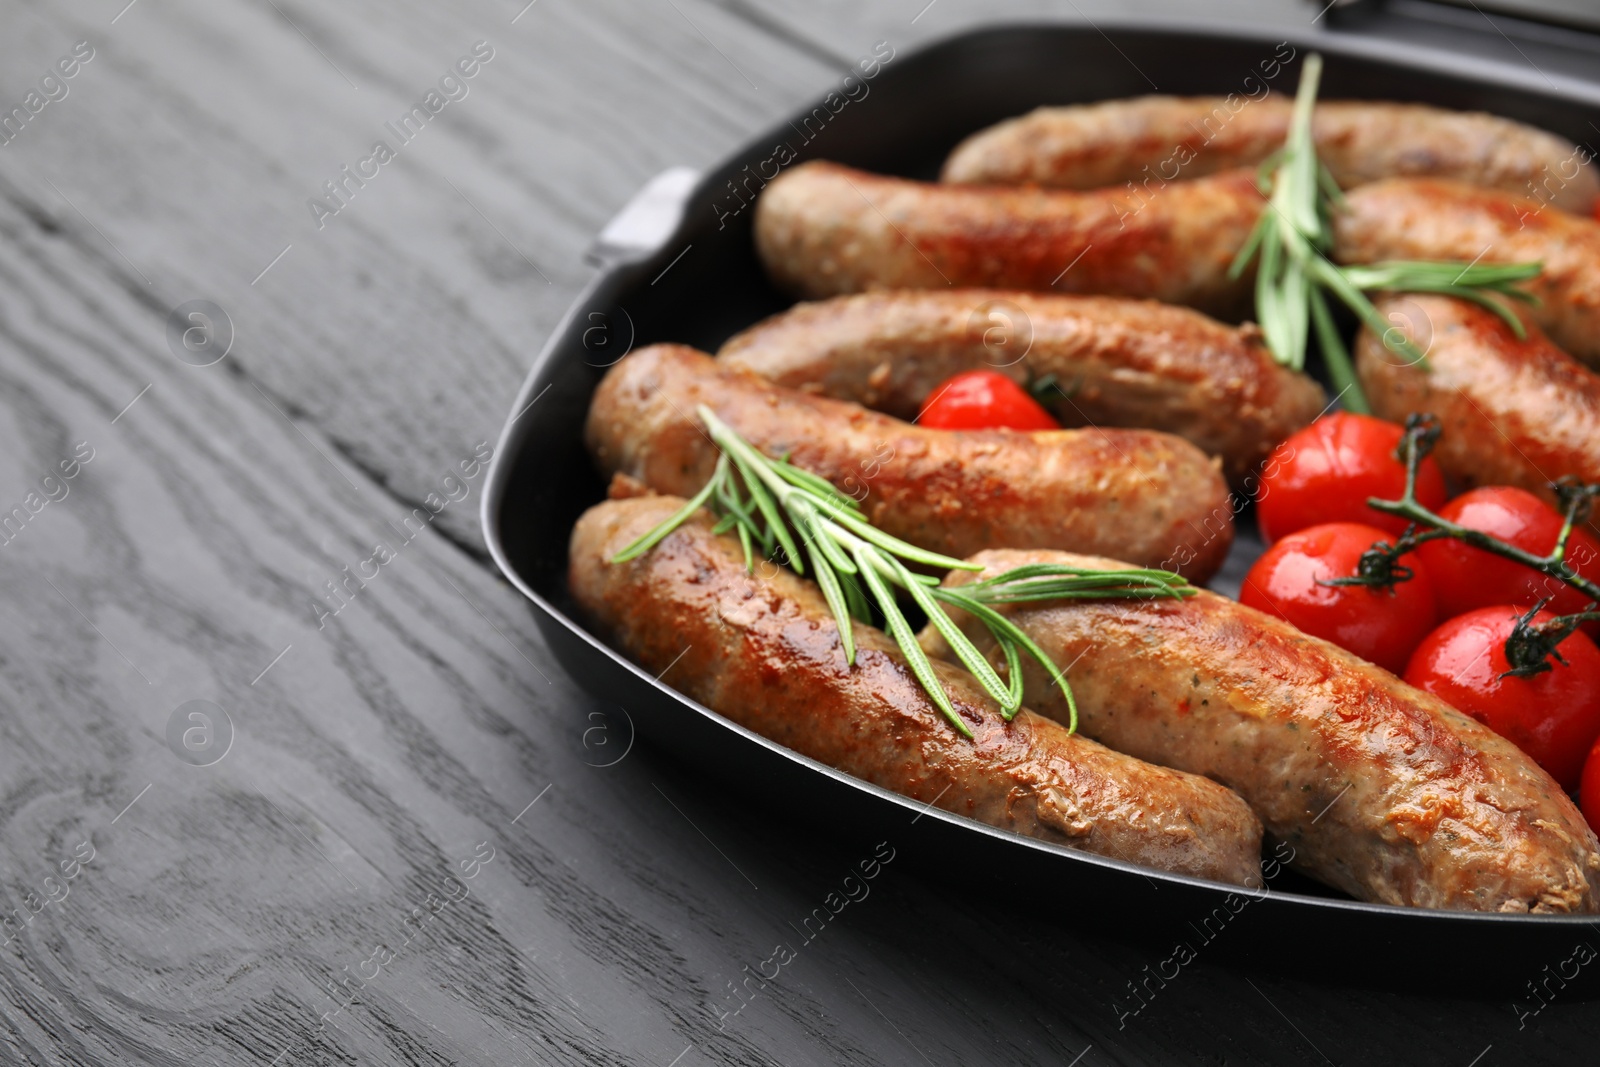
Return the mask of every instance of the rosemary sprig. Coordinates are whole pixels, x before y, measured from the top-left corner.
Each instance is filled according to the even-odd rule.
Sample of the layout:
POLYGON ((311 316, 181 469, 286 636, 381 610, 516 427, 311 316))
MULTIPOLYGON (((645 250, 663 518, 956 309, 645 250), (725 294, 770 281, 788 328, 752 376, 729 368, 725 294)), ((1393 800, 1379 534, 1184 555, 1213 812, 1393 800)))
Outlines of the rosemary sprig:
POLYGON ((1330 216, 1344 198, 1317 156, 1312 134, 1312 116, 1322 68, 1321 55, 1309 54, 1303 68, 1285 147, 1262 164, 1257 181, 1269 204, 1230 268, 1230 277, 1238 277, 1257 259, 1256 313, 1267 342, 1278 363, 1303 370, 1308 336, 1314 331, 1332 381, 1348 410, 1370 414, 1370 407, 1356 377, 1349 353, 1333 321, 1329 297, 1344 304, 1395 353, 1415 363, 1425 363, 1425 353, 1381 316, 1365 293, 1384 290, 1440 293, 1472 301, 1498 314, 1520 339, 1526 332, 1520 320, 1499 296, 1535 304, 1536 298, 1516 285, 1539 274, 1542 264, 1483 265, 1453 261, 1391 261, 1359 266, 1338 267, 1327 258, 1333 243, 1330 216))
POLYGON ((1450 538, 1517 562, 1575 589, 1594 602, 1581 612, 1537 623, 1532 619, 1550 598, 1541 601, 1520 620, 1505 644, 1512 675, 1529 676, 1549 669, 1549 657, 1562 661, 1556 646, 1583 622, 1600 618, 1600 584, 1581 575, 1565 560, 1568 543, 1575 527, 1586 519, 1595 500, 1600 497, 1600 483, 1585 484, 1569 478, 1551 484, 1560 501, 1563 523, 1553 548, 1543 556, 1528 552, 1494 536, 1447 520, 1416 500, 1417 473, 1423 459, 1432 451, 1442 433, 1438 418, 1427 414, 1409 415, 1397 453, 1406 468, 1406 485, 1399 501, 1368 498, 1369 507, 1407 519, 1410 524, 1394 544, 1380 540, 1362 555, 1355 575, 1322 582, 1328 585, 1390 586, 1413 577, 1413 572, 1398 561, 1423 543, 1450 538))
POLYGON ((1095 570, 1058 564, 1031 564, 961 586, 941 586, 937 577, 911 571, 910 564, 946 570, 982 571, 981 566, 920 548, 876 529, 860 512, 859 504, 813 472, 761 453, 703 404, 695 412, 722 453, 708 483, 668 519, 614 555, 611 563, 623 563, 647 552, 704 506, 719 514, 714 532, 738 531, 748 570, 753 571, 755 549, 805 575, 808 563, 835 619, 848 664, 856 664, 852 619, 872 623, 874 607, 924 690, 955 728, 969 738, 972 730, 958 715, 899 604, 895 590, 907 594, 1010 721, 1023 704, 1022 654, 1040 663, 1067 699, 1070 731, 1077 728, 1077 708, 1070 684, 1048 655, 995 605, 1059 599, 1183 598, 1196 590, 1174 572, 1140 568, 1095 570), (946 605, 969 612, 987 627, 1005 657, 1008 681, 1002 678, 946 611, 946 605))

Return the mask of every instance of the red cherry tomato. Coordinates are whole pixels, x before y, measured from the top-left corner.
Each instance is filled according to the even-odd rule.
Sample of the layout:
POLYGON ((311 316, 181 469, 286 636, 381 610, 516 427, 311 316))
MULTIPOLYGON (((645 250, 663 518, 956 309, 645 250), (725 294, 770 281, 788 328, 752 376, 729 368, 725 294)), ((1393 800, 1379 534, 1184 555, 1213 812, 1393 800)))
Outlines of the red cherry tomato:
POLYGON ((1361 555, 1386 534, 1381 529, 1356 523, 1331 523, 1299 531, 1279 540, 1255 562, 1245 579, 1239 596, 1242 603, 1288 620, 1304 632, 1328 640, 1396 674, 1403 669, 1412 652, 1437 622, 1433 588, 1427 571, 1411 553, 1399 561, 1413 570, 1413 577, 1389 587, 1329 586, 1318 582, 1355 575, 1361 555))
MULTIPOLYGON (((1400 499, 1405 487, 1405 468, 1394 452, 1404 433, 1401 426, 1368 416, 1339 412, 1321 418, 1280 443, 1264 468, 1258 500, 1258 515, 1262 536, 1267 543, 1306 527, 1333 522, 1356 522, 1375 526, 1393 536, 1404 532, 1406 521, 1369 508, 1367 498, 1400 499)), ((1416 496, 1420 503, 1433 510, 1447 500, 1443 478, 1436 463, 1428 457, 1419 466, 1416 496)))
MULTIPOLYGON (((1551 660, 1551 670, 1527 677, 1505 676, 1511 668, 1504 645, 1523 609, 1505 605, 1479 609, 1446 621, 1419 645, 1404 673, 1405 681, 1436 695, 1512 741, 1569 791, 1577 786, 1589 750, 1600 733, 1600 650, 1584 633, 1574 632, 1557 646, 1567 664, 1551 660)), ((1540 612, 1535 623, 1553 618, 1548 612, 1540 612)))
POLYGON ((1596 833, 1600 835, 1600 739, 1590 752, 1583 768, 1580 785, 1580 799, 1581 809, 1590 826, 1596 833))
POLYGON ((1039 403, 1014 381, 995 371, 976 370, 956 374, 935 389, 919 414, 917 422, 924 427, 957 430, 989 429, 1040 430, 1060 429, 1059 424, 1039 403))
MULTIPOLYGON (((1455 540, 1443 539, 1422 544, 1417 550, 1435 583, 1441 616, 1448 617, 1495 604, 1529 606, 1546 597, 1552 597, 1546 608, 1554 614, 1569 614, 1585 609, 1590 599, 1564 583, 1515 562, 1455 540)), ((1463 526, 1489 534, 1535 555, 1546 555, 1554 547, 1563 521, 1558 511, 1522 488, 1484 487, 1464 493, 1438 510, 1439 515, 1463 526)), ((1576 527, 1568 541, 1567 562, 1582 576, 1600 582, 1600 541, 1576 527)))
POLYGON ((1580 801, 1581 809, 1590 826, 1596 833, 1600 835, 1600 740, 1598 740, 1590 751, 1581 775, 1580 786, 1580 801))

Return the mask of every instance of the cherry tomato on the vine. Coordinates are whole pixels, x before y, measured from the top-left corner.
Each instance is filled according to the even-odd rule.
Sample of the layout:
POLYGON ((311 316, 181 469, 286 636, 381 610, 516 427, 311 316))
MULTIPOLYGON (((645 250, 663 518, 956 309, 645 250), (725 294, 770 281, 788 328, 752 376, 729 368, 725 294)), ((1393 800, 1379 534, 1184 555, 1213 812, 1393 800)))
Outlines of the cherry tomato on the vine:
POLYGON ((989 429, 1040 430, 1060 429, 1060 425, 1044 408, 1017 383, 997 371, 975 370, 954 375, 934 390, 918 416, 917 422, 924 427, 957 430, 989 429))
MULTIPOLYGON (((1549 596, 1548 610, 1556 615, 1580 612, 1590 603, 1589 598, 1562 581, 1505 558, 1450 538, 1423 543, 1417 551, 1434 580, 1441 616, 1449 617, 1482 607, 1507 604, 1529 606, 1549 596)), ((1468 528, 1484 532, 1534 555, 1546 555, 1553 549, 1563 522, 1560 513, 1525 489, 1509 487, 1484 487, 1463 494, 1437 510, 1441 517, 1468 528)), ((1566 561, 1582 577, 1600 582, 1600 542, 1581 528, 1574 528, 1568 542, 1566 561)))
POLYGON ((1318 583, 1355 575, 1362 554, 1385 535, 1383 530, 1357 523, 1329 523, 1294 532, 1273 544, 1253 565, 1242 586, 1240 602, 1288 620, 1304 632, 1332 642, 1394 673, 1403 669, 1411 653, 1437 622, 1433 586, 1425 567, 1410 553, 1400 559, 1400 564, 1413 570, 1413 577, 1390 586, 1331 586, 1318 583))
POLYGON ((1581 809, 1590 826, 1596 833, 1600 835, 1600 739, 1597 739, 1585 762, 1580 781, 1580 801, 1581 809))
MULTIPOLYGON (((1402 426, 1369 416, 1338 412, 1323 417, 1289 437, 1277 447, 1263 470, 1258 501, 1258 517, 1263 538, 1268 544, 1286 535, 1311 526, 1334 522, 1356 522, 1374 526, 1392 536, 1403 533, 1407 521, 1369 508, 1367 498, 1400 499, 1405 487, 1405 466, 1395 453, 1404 433, 1402 426)), ((1446 494, 1442 473, 1432 458, 1425 458, 1419 466, 1416 493, 1419 502, 1432 510, 1444 504, 1446 494)))
MULTIPOLYGON (((1482 608, 1448 620, 1421 642, 1405 671, 1404 680, 1439 697, 1509 739, 1530 756, 1566 789, 1576 788, 1587 755, 1600 731, 1600 649, 1582 632, 1573 632, 1555 648, 1566 663, 1550 658, 1551 670, 1528 676, 1512 676, 1505 643, 1524 610, 1510 605, 1482 608)), ((1532 620, 1536 624, 1555 618, 1542 611, 1532 620)))

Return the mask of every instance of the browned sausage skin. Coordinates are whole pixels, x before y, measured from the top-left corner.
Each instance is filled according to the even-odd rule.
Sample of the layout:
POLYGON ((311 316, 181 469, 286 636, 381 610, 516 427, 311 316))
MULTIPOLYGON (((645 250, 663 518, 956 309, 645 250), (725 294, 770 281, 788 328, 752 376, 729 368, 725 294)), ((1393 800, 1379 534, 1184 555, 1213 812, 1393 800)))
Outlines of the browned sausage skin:
MULTIPOLYGON (((1204 591, 1185 601, 1056 602, 1009 611, 1013 620, 1070 674, 1082 732, 1131 755, 1205 775, 1232 787, 1248 800, 1271 836, 1293 846, 1296 866, 1317 878, 1367 901, 1448 909, 1517 912, 1593 912, 1600 909, 1600 847, 1576 808, 1553 780, 1509 742, 1440 701, 1325 641, 1306 636, 1288 623, 1204 591)), ((1030 562, 1062 562, 1082 566, 1115 566, 1110 562, 1047 552, 993 551, 974 557, 994 574, 1030 562)), ((1058 690, 1029 689, 1042 714, 1064 714, 1058 690)), ((982 648, 993 649, 987 629, 966 618, 962 627, 982 648)), ((941 652, 937 635, 924 635, 924 645, 941 652)), ((1025 667, 1026 685, 1047 683, 1025 667)), ((959 572, 951 581, 973 581, 973 572, 959 572)))
POLYGON ((1172 567, 1201 582, 1219 568, 1232 540, 1232 511, 1226 485, 1213 461, 1180 437, 1147 431, 1089 429, 1033 432, 927 430, 851 404, 783 389, 748 371, 724 365, 686 346, 657 345, 634 352, 611 369, 593 396, 585 432, 587 445, 604 474, 626 473, 658 491, 690 496, 709 480, 719 453, 693 415, 702 403, 768 456, 785 454, 860 501, 865 517, 886 532, 931 550, 959 557, 990 546, 1065 547, 1100 553, 1114 551, 1147 565, 1172 567))
POLYGON ((1080 192, 944 185, 892 178, 817 160, 792 168, 767 185, 756 206, 756 249, 777 285, 810 299, 880 288, 990 287, 1150 298, 1222 314, 1244 310, 1251 279, 1228 279, 1227 268, 1247 238, 1264 204, 1249 171, 1235 171, 1138 194, 1118 189, 1080 192))
POLYGON ((738 541, 711 533, 703 512, 639 559, 613 566, 608 559, 682 506, 675 497, 645 497, 599 504, 580 518, 571 538, 569 588, 607 641, 684 694, 772 741, 871 783, 980 821, 1033 837, 1155 868, 1231 883, 1259 885, 1260 825, 1241 799, 1214 782, 1123 756, 1023 709, 1009 725, 970 675, 940 662, 935 670, 974 737, 962 738, 926 696, 891 640, 874 628, 855 624, 856 665, 847 665, 836 625, 819 589, 783 569, 747 576, 738 541))
POLYGON ((721 361, 753 370, 780 385, 859 403, 909 421, 944 380, 961 371, 989 368, 1022 383, 1053 376, 1058 387, 1041 391, 1040 400, 1066 426, 1146 427, 1176 434, 1222 460, 1230 481, 1240 486, 1284 437, 1314 420, 1326 405, 1322 389, 1308 377, 1276 364, 1255 326, 1230 327, 1190 310, 1148 301, 988 290, 912 290, 860 294, 796 306, 733 337, 718 352, 721 361))
POLYGON ((1386 349, 1382 339, 1363 329, 1356 346, 1357 372, 1376 415, 1399 422, 1412 413, 1431 412, 1440 418, 1443 432, 1433 454, 1449 478, 1462 485, 1515 485, 1558 503, 1548 483, 1569 474, 1585 482, 1600 482, 1600 377, 1560 350, 1534 326, 1521 341, 1499 317, 1473 304, 1435 295, 1392 295, 1378 301, 1378 309, 1426 351, 1426 364, 1414 364, 1386 349))
POLYGON ((1539 306, 1526 309, 1526 316, 1541 327, 1560 348, 1591 366, 1600 366, 1600 222, 1549 209, 1537 201, 1452 182, 1418 179, 1399 179, 1363 186, 1348 193, 1345 210, 1336 215, 1336 256, 1344 263, 1366 263, 1394 259, 1427 259, 1503 263, 1542 262, 1543 272, 1523 286, 1540 298, 1539 306))
MULTIPOLYGON (((1071 190, 1194 178, 1263 161, 1286 143, 1293 100, 1278 94, 1252 100, 1238 95, 1229 98, 1152 96, 1067 107, 1046 107, 982 130, 963 141, 945 162, 943 181, 972 184, 1027 184, 1071 190)), ((1319 158, 1345 189, 1387 177, 1427 176, 1451 179, 1539 200, 1570 213, 1590 214, 1600 190, 1588 150, 1542 130, 1486 113, 1453 111, 1417 104, 1357 101, 1321 101, 1317 106, 1312 129, 1319 158)))

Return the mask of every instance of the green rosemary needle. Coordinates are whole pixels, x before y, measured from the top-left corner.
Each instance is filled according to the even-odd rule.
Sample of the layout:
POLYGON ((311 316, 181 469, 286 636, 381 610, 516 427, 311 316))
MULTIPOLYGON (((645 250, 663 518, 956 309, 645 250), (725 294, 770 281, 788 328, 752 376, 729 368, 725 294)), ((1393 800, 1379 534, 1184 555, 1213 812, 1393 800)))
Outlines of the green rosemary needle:
POLYGON ((848 664, 856 663, 852 619, 872 624, 875 610, 925 692, 958 731, 971 738, 971 730, 954 709, 897 598, 896 589, 908 596, 1010 721, 1023 704, 1022 655, 1026 654, 1043 666, 1068 701, 1070 730, 1077 729, 1077 707, 1064 671, 995 605, 1062 599, 1182 598, 1196 590, 1174 572, 1138 568, 1095 570, 1056 564, 1031 564, 961 586, 945 587, 935 577, 910 570, 912 565, 948 570, 981 571, 982 566, 926 550, 882 532, 864 518, 858 504, 818 475, 783 459, 764 455, 702 404, 695 411, 721 453, 709 482, 670 517, 613 556, 612 564, 641 557, 704 506, 719 516, 714 532, 737 531, 749 570, 753 571, 756 551, 816 580, 836 621, 848 664), (1002 677, 950 616, 945 605, 967 611, 987 627, 1005 657, 1007 680, 1002 677))
POLYGON ((1500 316, 1519 338, 1525 335, 1523 324, 1499 296, 1534 303, 1537 298, 1516 286, 1540 273, 1541 263, 1482 264, 1451 261, 1392 261, 1339 268, 1326 257, 1334 241, 1328 218, 1344 197, 1317 156, 1312 133, 1313 111, 1322 69, 1321 55, 1309 54, 1303 68, 1285 147, 1262 164, 1257 181, 1269 204, 1230 268, 1230 277, 1238 277, 1256 259, 1256 314, 1268 345, 1278 362, 1300 371, 1304 368, 1308 336, 1314 332, 1332 381, 1348 410, 1370 414, 1370 407, 1356 377, 1348 350, 1336 327, 1329 303, 1330 296, 1349 308, 1392 351, 1415 363, 1425 363, 1425 354, 1378 312, 1365 293, 1377 291, 1436 292, 1478 303, 1500 316))

